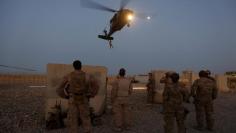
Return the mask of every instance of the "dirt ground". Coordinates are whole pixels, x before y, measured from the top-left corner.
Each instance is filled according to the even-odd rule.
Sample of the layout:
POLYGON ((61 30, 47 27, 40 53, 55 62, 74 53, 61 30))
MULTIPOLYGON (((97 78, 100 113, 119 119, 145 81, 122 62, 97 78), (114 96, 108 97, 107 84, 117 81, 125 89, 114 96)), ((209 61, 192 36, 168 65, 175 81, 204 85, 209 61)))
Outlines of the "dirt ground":
MULTIPOLYGON (((67 132, 66 128, 62 129, 46 131, 45 127, 44 116, 45 90, 47 88, 30 88, 27 86, 21 85, 15 86, 0 86, 0 133, 65 133, 67 132)), ((161 105, 156 104, 152 105, 146 104, 146 90, 135 90, 132 96, 132 105, 133 127, 128 131, 124 131, 124 133, 163 133, 163 117, 161 113, 161 105)), ((216 120, 215 127, 215 133, 236 133, 236 93, 221 93, 218 98, 215 102, 215 116, 216 120)), ((106 113, 101 117, 102 121, 102 125, 94 127, 93 128, 94 133, 113 133, 112 117, 111 113, 106 113)), ((195 115, 194 108, 193 104, 186 104, 190 111, 191 111, 186 121, 187 133, 200 133, 200 131, 194 130, 193 127, 196 123, 195 122, 195 115)), ((202 131, 202 133, 206 133, 209 131, 202 131)))

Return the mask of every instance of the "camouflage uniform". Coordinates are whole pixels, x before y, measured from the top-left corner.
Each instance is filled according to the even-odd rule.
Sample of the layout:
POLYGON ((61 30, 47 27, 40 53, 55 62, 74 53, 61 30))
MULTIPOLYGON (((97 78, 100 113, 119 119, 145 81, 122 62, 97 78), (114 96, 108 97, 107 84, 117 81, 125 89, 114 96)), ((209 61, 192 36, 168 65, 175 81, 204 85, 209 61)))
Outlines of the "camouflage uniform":
POLYGON ((131 117, 129 105, 130 105, 129 98, 130 95, 132 90, 131 85, 131 80, 127 78, 123 77, 119 77, 113 84, 112 91, 112 99, 113 105, 114 119, 115 125, 117 128, 121 128, 121 129, 125 128, 129 128, 131 125, 131 117))
POLYGON ((152 77, 152 75, 150 72, 149 77, 149 81, 147 85, 147 102, 149 103, 153 103, 155 93, 154 90, 155 86, 154 81, 152 77))
POLYGON ((217 89, 215 80, 214 80, 211 78, 206 77, 202 77, 199 79, 195 80, 192 86, 191 92, 191 96, 195 97, 194 98, 195 107, 196 111, 196 118, 198 126, 198 128, 203 128, 204 114, 204 112, 206 116, 207 128, 212 131, 214 123, 213 114, 213 101, 217 96, 217 89))
POLYGON ((76 70, 67 75, 66 78, 66 79, 70 85, 68 91, 69 95, 68 112, 67 116, 68 122, 69 132, 72 133, 77 133, 79 132, 78 128, 79 124, 78 120, 79 118, 82 120, 82 124, 85 132, 88 133, 92 132, 91 131, 91 124, 89 108, 89 104, 88 99, 86 95, 87 90, 86 83, 86 76, 85 72, 76 70))
POLYGON ((184 122, 185 118, 185 109, 183 105, 184 97, 184 92, 180 87, 178 83, 169 83, 165 85, 165 88, 163 94, 163 109, 165 125, 164 124, 165 133, 171 133, 173 132, 174 124, 174 119, 176 118, 178 129, 178 133, 185 133, 186 131, 184 122))

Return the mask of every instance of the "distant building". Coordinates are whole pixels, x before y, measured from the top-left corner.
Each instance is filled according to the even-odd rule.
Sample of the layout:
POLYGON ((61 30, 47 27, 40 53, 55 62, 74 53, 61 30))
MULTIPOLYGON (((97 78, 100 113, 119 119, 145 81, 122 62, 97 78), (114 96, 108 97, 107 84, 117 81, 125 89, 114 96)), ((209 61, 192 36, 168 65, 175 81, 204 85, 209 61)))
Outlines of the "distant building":
POLYGON ((224 74, 228 76, 232 76, 236 77, 236 71, 229 71, 224 74))

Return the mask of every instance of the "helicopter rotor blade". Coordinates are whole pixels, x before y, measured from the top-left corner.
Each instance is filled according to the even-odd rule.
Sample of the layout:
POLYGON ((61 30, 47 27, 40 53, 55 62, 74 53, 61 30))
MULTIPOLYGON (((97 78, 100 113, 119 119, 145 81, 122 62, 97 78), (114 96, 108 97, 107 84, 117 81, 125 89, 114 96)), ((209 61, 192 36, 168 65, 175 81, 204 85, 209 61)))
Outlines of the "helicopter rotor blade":
POLYGON ((11 69, 15 69, 27 71, 35 71, 37 70, 26 68, 13 66, 4 65, 0 65, 0 67, 10 68, 11 69))
POLYGON ((95 2, 91 0, 82 0, 80 1, 81 5, 82 6, 88 8, 100 10, 105 11, 113 12, 117 12, 117 10, 115 10, 106 6, 103 5, 99 3, 95 2))
POLYGON ((120 5, 120 9, 122 9, 132 0, 121 0, 120 5))

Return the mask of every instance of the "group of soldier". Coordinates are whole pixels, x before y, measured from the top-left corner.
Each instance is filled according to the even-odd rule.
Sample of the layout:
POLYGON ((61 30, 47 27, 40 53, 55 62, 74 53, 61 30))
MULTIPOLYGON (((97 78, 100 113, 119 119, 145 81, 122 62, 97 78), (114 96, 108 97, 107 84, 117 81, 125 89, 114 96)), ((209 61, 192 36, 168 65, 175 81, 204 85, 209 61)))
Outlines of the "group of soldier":
MULTIPOLYGON (((58 95, 64 98, 68 98, 68 106, 67 121, 68 129, 69 133, 79 133, 79 121, 80 119, 85 133, 92 133, 92 128, 90 114, 89 103, 89 99, 95 95, 98 90, 94 88, 99 88, 94 80, 91 81, 91 77, 88 77, 85 72, 81 71, 82 63, 78 60, 73 62, 74 71, 64 76, 63 80, 57 89, 58 95)), ((126 71, 123 67, 119 72, 119 74, 116 79, 112 85, 112 96, 111 100, 112 102, 114 115, 115 131, 119 131, 126 130, 130 129, 131 123, 129 103, 129 96, 131 95, 132 91, 131 83, 131 79, 125 77, 126 71)))
MULTIPOLYGON (((204 113, 206 115, 207 129, 211 131, 213 130, 214 120, 212 116, 213 112, 213 101, 217 96, 217 91, 215 79, 210 76, 209 72, 205 71, 199 71, 199 77, 201 77, 194 82, 191 88, 191 93, 189 94, 185 91, 183 87, 179 84, 179 74, 174 72, 169 72, 162 78, 160 82, 165 83, 165 86, 163 94, 163 109, 164 119, 165 123, 164 128, 165 133, 173 133, 174 121, 175 118, 177 123, 178 129, 178 133, 186 133, 186 128, 184 122, 186 118, 186 107, 183 106, 183 102, 189 102, 189 98, 191 95, 194 99, 194 102, 196 110, 197 130, 203 130, 204 113)), ((83 127, 85 133, 92 133, 91 122, 89 107, 88 90, 88 79, 85 73, 81 69, 83 64, 78 60, 73 62, 74 71, 66 75, 63 81, 60 86, 70 86, 65 88, 65 94, 68 98, 68 112, 67 116, 68 124, 68 128, 70 133, 79 133, 78 124, 78 118, 80 117, 83 127)), ((123 68, 121 68, 118 75, 112 85, 111 98, 114 116, 114 123, 115 127, 114 130, 117 131, 129 130, 131 127, 130 99, 130 95, 132 94, 132 80, 126 77, 126 70, 123 68)), ((148 80, 151 81, 147 84, 148 90, 148 100, 149 102, 153 100, 153 80, 148 80)), ((150 75, 150 79, 154 79, 150 75)))
MULTIPOLYGON (((186 129, 185 124, 186 117, 189 112, 187 108, 185 108, 183 102, 190 103, 190 98, 192 97, 194 105, 195 105, 196 117, 197 124, 194 128, 201 131, 204 130, 204 114, 206 119, 206 130, 213 131, 214 124, 213 111, 213 100, 216 99, 218 91, 215 79, 209 75, 211 74, 209 70, 201 70, 199 73, 199 79, 195 80, 191 87, 190 93, 183 85, 179 83, 179 74, 175 72, 167 72, 164 77, 159 82, 165 84, 163 95, 163 105, 164 123, 165 121, 164 129, 165 133, 172 133, 174 125, 174 119, 176 119, 178 129, 178 133, 186 133, 186 129)), ((154 96, 154 83, 153 79, 152 74, 149 74, 149 82, 147 85, 147 101, 152 103, 154 96)))

